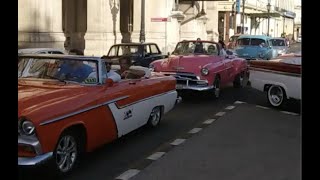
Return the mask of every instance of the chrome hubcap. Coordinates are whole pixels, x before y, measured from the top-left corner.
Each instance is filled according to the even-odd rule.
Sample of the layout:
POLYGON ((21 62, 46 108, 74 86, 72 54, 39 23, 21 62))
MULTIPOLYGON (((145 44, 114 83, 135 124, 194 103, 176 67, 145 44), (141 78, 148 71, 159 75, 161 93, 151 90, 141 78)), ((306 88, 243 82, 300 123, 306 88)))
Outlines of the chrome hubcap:
POLYGON ((151 115, 151 122, 153 126, 155 126, 159 123, 160 119, 160 109, 158 108, 156 108, 152 110, 151 115))
POLYGON ((70 170, 73 166, 77 156, 77 147, 75 139, 71 136, 65 136, 59 141, 58 146, 56 152, 56 163, 58 167, 62 172, 66 172, 70 170))
POLYGON ((269 94, 268 95, 270 103, 275 106, 278 106, 282 103, 284 96, 283 92, 281 88, 277 86, 272 86, 269 91, 269 94))

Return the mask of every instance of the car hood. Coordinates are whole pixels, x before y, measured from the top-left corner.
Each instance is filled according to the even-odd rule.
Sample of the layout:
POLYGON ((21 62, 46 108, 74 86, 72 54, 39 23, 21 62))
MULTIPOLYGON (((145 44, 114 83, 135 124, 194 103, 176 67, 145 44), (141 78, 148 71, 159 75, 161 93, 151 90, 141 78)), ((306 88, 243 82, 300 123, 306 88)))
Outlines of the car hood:
POLYGON ((196 74, 200 73, 202 68, 210 64, 218 61, 220 57, 215 56, 203 55, 192 55, 188 56, 171 56, 167 59, 161 62, 161 68, 156 70, 158 71, 177 72, 188 72, 196 74))
POLYGON ((40 123, 43 121, 70 113, 88 106, 93 105, 94 101, 94 96, 97 92, 89 91, 88 87, 81 86, 77 85, 63 85, 65 86, 57 85, 45 85, 25 83, 23 84, 18 84, 18 117, 24 116, 31 120, 35 123, 40 123))

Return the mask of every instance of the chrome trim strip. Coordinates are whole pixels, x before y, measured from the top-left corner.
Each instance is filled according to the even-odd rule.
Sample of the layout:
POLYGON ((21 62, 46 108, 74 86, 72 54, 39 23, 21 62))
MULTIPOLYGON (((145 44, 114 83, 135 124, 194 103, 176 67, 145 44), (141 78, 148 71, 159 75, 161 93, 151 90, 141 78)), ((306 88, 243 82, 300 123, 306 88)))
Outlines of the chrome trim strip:
POLYGON ((129 104, 123 105, 125 106, 119 106, 117 105, 119 104, 115 103, 118 109, 120 109, 124 108, 128 106, 130 106, 134 104, 148 100, 153 98, 158 97, 163 95, 173 93, 177 91, 175 90, 171 90, 173 91, 170 91, 163 93, 151 96, 137 101, 133 102, 129 104))
POLYGON ((49 159, 53 156, 53 152, 49 152, 47 153, 33 157, 18 157, 18 165, 23 166, 31 166, 39 164, 49 159))
POLYGON ((19 144, 22 145, 28 145, 33 146, 36 153, 37 154, 41 154, 42 152, 41 145, 37 138, 33 138, 33 139, 26 137, 20 137, 22 136, 18 137, 18 146, 19 144))
POLYGON ((68 117, 72 116, 88 111, 105 105, 121 100, 129 97, 128 94, 127 96, 123 96, 106 102, 104 103, 89 107, 75 112, 64 115, 53 119, 51 119, 41 123, 40 126, 46 125, 52 123, 56 122, 60 120, 62 120, 68 117))
POLYGON ((251 67, 248 69, 251 70, 256 71, 269 72, 277 74, 292 76, 297 77, 301 77, 301 74, 293 73, 279 71, 266 69, 261 68, 257 68, 251 67))

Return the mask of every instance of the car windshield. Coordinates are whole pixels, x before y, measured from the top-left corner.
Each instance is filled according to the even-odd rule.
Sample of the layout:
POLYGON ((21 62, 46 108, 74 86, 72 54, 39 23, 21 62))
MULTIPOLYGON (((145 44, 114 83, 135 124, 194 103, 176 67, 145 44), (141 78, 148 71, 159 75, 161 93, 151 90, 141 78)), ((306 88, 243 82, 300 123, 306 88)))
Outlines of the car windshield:
POLYGON ((123 45, 119 46, 113 46, 110 50, 108 54, 108 56, 116 56, 133 55, 138 54, 139 46, 137 45, 123 45))
POLYGON ((240 46, 247 46, 249 45, 254 46, 258 46, 262 44, 266 44, 265 40, 264 39, 254 38, 242 38, 237 40, 237 45, 240 46))
POLYGON ((284 40, 280 39, 272 39, 270 40, 272 44, 272 46, 286 46, 286 44, 284 40))
POLYGON ((45 80, 49 79, 61 81, 66 82, 74 82, 88 84, 95 84, 98 82, 97 69, 97 61, 82 60, 64 59, 56 59, 34 58, 20 58, 18 61, 18 79, 25 78, 36 80, 38 79, 45 80))
POLYGON ((172 54, 177 55, 196 54, 216 55, 218 55, 218 44, 216 43, 205 42, 197 41, 185 41, 187 42, 182 42, 178 43, 175 49, 172 54))

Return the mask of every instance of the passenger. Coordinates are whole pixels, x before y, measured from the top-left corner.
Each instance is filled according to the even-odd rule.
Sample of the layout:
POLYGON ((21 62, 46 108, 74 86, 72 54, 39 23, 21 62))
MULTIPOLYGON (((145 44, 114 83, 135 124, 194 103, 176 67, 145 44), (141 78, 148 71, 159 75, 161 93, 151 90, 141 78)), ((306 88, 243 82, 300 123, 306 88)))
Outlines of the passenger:
POLYGON ((208 48, 208 54, 214 55, 212 54, 217 54, 217 53, 216 49, 214 45, 209 45, 208 48))
POLYGON ((108 78, 113 80, 113 82, 117 82, 121 80, 121 76, 116 72, 113 70, 111 70, 112 62, 107 56, 102 56, 101 59, 103 59, 105 63, 106 71, 106 77, 104 78, 108 78))
POLYGON ((126 56, 121 56, 119 60, 120 67, 119 74, 120 74, 122 79, 138 79, 144 76, 146 72, 137 70, 133 69, 130 69, 131 65, 132 67, 132 62, 130 57, 126 56))

